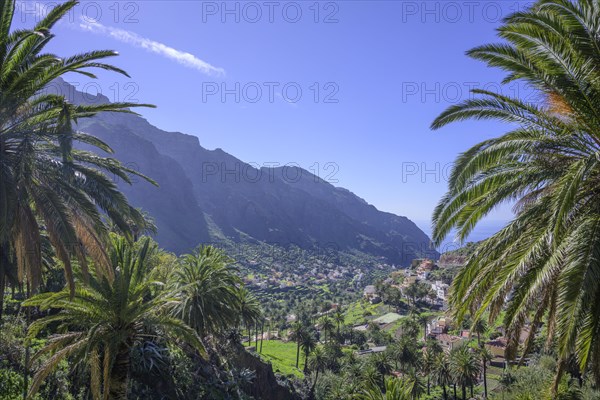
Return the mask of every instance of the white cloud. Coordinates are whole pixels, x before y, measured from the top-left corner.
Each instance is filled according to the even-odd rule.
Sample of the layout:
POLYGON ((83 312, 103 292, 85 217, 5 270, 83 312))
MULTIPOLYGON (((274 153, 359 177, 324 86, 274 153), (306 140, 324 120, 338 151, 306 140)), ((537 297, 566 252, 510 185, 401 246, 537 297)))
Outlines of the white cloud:
POLYGON ((183 66, 195 69, 208 75, 215 76, 220 76, 225 75, 225 69, 214 66, 198 58, 192 54, 175 49, 164 44, 141 36, 133 32, 114 27, 106 26, 98 22, 90 22, 83 19, 79 27, 90 32, 107 36, 136 47, 145 49, 151 52, 175 61, 183 66))

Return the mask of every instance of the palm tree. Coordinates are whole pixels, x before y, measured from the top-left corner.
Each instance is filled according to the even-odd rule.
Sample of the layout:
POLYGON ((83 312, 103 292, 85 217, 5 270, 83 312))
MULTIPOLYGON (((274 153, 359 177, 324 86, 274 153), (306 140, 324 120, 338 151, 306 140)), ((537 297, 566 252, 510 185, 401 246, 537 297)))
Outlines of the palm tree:
POLYGON ((185 341, 204 354, 200 338, 194 330, 179 319, 167 312, 172 299, 167 296, 160 284, 149 279, 152 267, 149 260, 157 250, 148 238, 132 245, 122 237, 112 236, 109 257, 113 272, 113 279, 92 274, 84 281, 81 273, 77 273, 80 283, 72 296, 69 290, 39 294, 24 302, 24 306, 36 306, 42 309, 54 309, 59 311, 30 324, 29 335, 31 339, 51 324, 59 324, 59 333, 49 339, 44 347, 34 356, 34 360, 43 355, 51 355, 37 371, 29 391, 30 396, 35 393, 44 379, 55 369, 60 361, 68 357, 86 360, 91 374, 90 384, 94 399, 127 399, 132 346, 138 341, 176 339, 185 341))
POLYGON ((17 266, 14 253, 8 246, 8 243, 0 244, 0 322, 2 321, 4 305, 5 288, 9 285, 15 287, 18 281, 18 277, 17 266))
POLYGON ((449 362, 447 354, 441 353, 436 357, 432 373, 433 381, 438 385, 442 387, 443 391, 444 400, 448 399, 446 387, 452 384, 453 380, 452 370, 449 362))
POLYGON ((331 335, 335 327, 333 322, 330 317, 326 316, 321 317, 319 321, 320 326, 322 330, 324 333, 324 341, 327 341, 327 336, 331 341, 331 335))
POLYGON ((55 24, 76 5, 77 1, 68 1, 57 6, 31 29, 10 31, 15 8, 15 0, 0 2, 0 122, 0 248, 13 249, 20 282, 25 281, 34 293, 41 283, 42 235, 47 235, 64 269, 72 294, 74 290, 73 282, 72 259, 77 259, 86 277, 88 257, 93 259, 97 274, 112 273, 104 247, 109 234, 103 219, 109 219, 131 238, 131 228, 126 221, 135 221, 138 227, 145 225, 142 215, 129 204, 114 182, 102 172, 113 174, 130 184, 129 174, 138 174, 112 158, 100 157, 88 151, 74 150, 74 142, 84 143, 108 152, 112 152, 109 146, 98 139, 74 129, 73 122, 103 112, 132 112, 128 109, 139 104, 119 103, 92 105, 73 105, 62 96, 50 93, 45 90, 52 81, 69 72, 76 72, 91 77, 95 77, 88 69, 98 68, 127 75, 124 71, 102 61, 118 54, 112 51, 95 51, 62 58, 43 51, 55 36, 50 32, 55 24))
POLYGON ((316 346, 312 351, 307 361, 307 364, 311 371, 315 371, 315 376, 313 384, 311 388, 310 392, 313 393, 317 383, 319 375, 319 372, 323 371, 325 367, 326 363, 326 355, 321 346, 316 346))
POLYGON ((479 355, 481 359, 482 365, 483 380, 484 388, 484 398, 486 398, 486 400, 488 396, 487 375, 487 366, 489 362, 493 360, 493 354, 485 347, 480 347, 479 351, 479 355))
POLYGON ((428 315, 420 314, 415 314, 413 317, 418 324, 423 327, 423 340, 426 341, 427 339, 427 328, 429 320, 430 319, 426 316, 428 315))
POLYGON ((299 366, 299 360, 301 343, 303 335, 304 329, 303 325, 298 321, 297 321, 292 324, 290 335, 290 339, 295 341, 297 346, 296 358, 296 362, 295 367, 298 368, 299 366))
POLYGON ((372 362, 365 363, 367 364, 362 363, 358 365, 361 372, 361 376, 367 387, 375 387, 379 388, 381 381, 386 378, 380 374, 376 366, 374 366, 372 362))
POLYGON ((476 320, 473 324, 472 328, 472 332, 476 334, 477 338, 478 346, 481 347, 482 345, 481 339, 481 335, 485 334, 488 330, 488 326, 485 320, 480 318, 476 320))
POLYGON ((300 346, 304 353, 305 358, 304 359, 305 361, 303 370, 306 375, 308 368, 308 357, 311 352, 315 349, 318 343, 313 333, 307 329, 303 329, 301 336, 300 342, 300 346))
MULTIPOLYGON (((135 219, 127 218, 126 223, 128 228, 133 237, 133 240, 136 241, 142 236, 147 235, 155 235, 158 231, 158 227, 156 224, 155 220, 149 213, 144 210, 140 208, 136 208, 143 221, 142 225, 138 225, 140 221, 135 219)), ((109 230, 122 235, 126 235, 130 232, 122 231, 120 227, 116 225, 111 221, 109 221, 108 226, 109 230)))
POLYGON ((419 363, 419 356, 416 344, 412 338, 408 336, 403 336, 400 340, 394 343, 389 347, 388 347, 390 355, 399 369, 404 372, 408 372, 415 369, 419 363))
MULTIPOLYGON (((405 380, 409 395, 411 400, 416 400, 420 398, 425 392, 425 386, 417 374, 413 372, 406 377, 405 380)), ((429 387, 427 386, 428 395, 429 393, 429 387)), ((429 380, 428 383, 429 385, 429 380)))
POLYGON ((501 390, 502 395, 502 399, 504 400, 504 395, 506 390, 510 391, 511 388, 516 381, 516 379, 510 371, 505 370, 502 374, 498 382, 501 390))
POLYGON ((477 383, 477 378, 480 372, 480 364, 474 352, 466 345, 462 345, 451 350, 450 355, 450 366, 454 380, 462 387, 462 396, 463 400, 467 400, 466 389, 467 387, 471 387, 472 392, 472 386, 477 383))
MULTIPOLYGON (((260 343, 260 351, 258 351, 262 354, 263 343, 265 335, 264 329, 265 323, 265 319, 261 320, 261 326, 260 343)), ((258 348, 258 343, 257 346, 258 348)))
POLYGON ((238 313, 238 317, 237 326, 245 325, 248 329, 249 345, 251 344, 251 331, 250 326, 256 323, 260 320, 262 313, 259 300, 257 299, 255 295, 250 292, 243 286, 236 290, 238 313))
POLYGON ((367 389, 363 390, 363 392, 358 398, 362 400, 411 400, 413 399, 411 391, 412 387, 407 381, 396 378, 389 378, 385 380, 383 391, 378 385, 372 385, 367 389))
POLYGON ((434 338, 428 338, 426 342, 426 347, 427 351, 431 352, 436 357, 444 351, 439 341, 434 338))
POLYGON ((389 375, 392 371, 392 367, 391 360, 387 352, 380 352, 370 356, 369 363, 374 367, 377 372, 380 379, 379 386, 384 389, 386 375, 389 375))
POLYGON ((344 312, 341 306, 338 306, 334 314, 333 318, 337 325, 337 336, 339 340, 340 338, 340 330, 341 326, 343 326, 345 322, 345 317, 344 312))
MULTIPOLYGON (((222 250, 209 246, 203 246, 192 253, 182 257, 180 267, 174 271, 172 278, 174 297, 178 299, 175 308, 175 313, 190 326, 196 330, 201 337, 211 333, 218 333, 236 325, 240 315, 240 300, 238 287, 243 283, 231 265, 233 261, 222 250)), ((243 307, 248 308, 247 300, 243 307)))
POLYGON ((427 348, 423 348, 423 356, 420 365, 420 369, 423 375, 427 377, 426 387, 427 389, 428 396, 430 393, 431 375, 433 371, 435 363, 436 354, 431 350, 427 348))
MULTIPOLYGON (((500 203, 515 202, 515 216, 504 228, 481 244, 453 282, 450 304, 459 320, 473 309, 477 320, 488 310, 490 321, 497 317, 510 293, 504 320, 512 355, 518 343, 518 336, 526 320, 532 321, 531 340, 540 321, 546 320, 549 327, 549 341, 556 340, 561 366, 573 353, 577 358, 582 373, 590 367, 596 383, 600 381, 600 335, 600 310, 595 299, 600 298, 600 259, 596 250, 600 247, 600 207, 595 199, 600 187, 600 112, 600 87, 597 68, 600 51, 597 41, 597 25, 600 18, 600 4, 591 0, 538 0, 530 7, 507 17, 498 31, 503 43, 480 46, 468 52, 471 57, 508 71, 504 83, 520 80, 535 92, 531 101, 483 90, 473 91, 478 97, 450 107, 433 122, 432 128, 437 129, 452 122, 468 119, 493 119, 512 123, 514 129, 499 137, 480 142, 457 158, 449 180, 449 190, 434 211, 434 242, 439 243, 454 228, 463 241, 478 222, 500 203)), ((533 341, 527 340, 526 350, 533 341)))
POLYGON ((400 325, 402 332, 402 337, 409 337, 415 340, 419 337, 420 329, 421 325, 415 318, 411 316, 411 317, 400 319, 400 325))

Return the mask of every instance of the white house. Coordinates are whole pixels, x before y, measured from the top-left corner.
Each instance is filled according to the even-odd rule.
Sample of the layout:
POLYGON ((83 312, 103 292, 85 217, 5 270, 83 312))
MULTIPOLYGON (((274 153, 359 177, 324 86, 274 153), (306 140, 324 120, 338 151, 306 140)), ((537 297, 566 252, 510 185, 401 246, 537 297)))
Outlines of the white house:
POLYGON ((441 281, 438 280, 431 284, 432 289, 436 294, 437 298, 445 302, 447 294, 449 285, 446 284, 441 281))

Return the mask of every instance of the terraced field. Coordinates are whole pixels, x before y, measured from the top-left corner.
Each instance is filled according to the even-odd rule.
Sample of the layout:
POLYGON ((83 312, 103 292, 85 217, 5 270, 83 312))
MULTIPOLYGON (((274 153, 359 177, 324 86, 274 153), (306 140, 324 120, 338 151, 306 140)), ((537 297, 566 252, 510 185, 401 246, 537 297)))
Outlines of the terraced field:
MULTIPOLYGON (((297 345, 293 342, 286 342, 279 340, 263 340, 262 350, 259 354, 262 360, 272 363, 274 373, 280 373, 286 375, 294 375, 298 377, 303 377, 304 375, 302 371, 304 367, 304 358, 301 353, 300 356, 299 368, 295 368, 297 345)), ((260 351, 260 342, 257 350, 260 351)))

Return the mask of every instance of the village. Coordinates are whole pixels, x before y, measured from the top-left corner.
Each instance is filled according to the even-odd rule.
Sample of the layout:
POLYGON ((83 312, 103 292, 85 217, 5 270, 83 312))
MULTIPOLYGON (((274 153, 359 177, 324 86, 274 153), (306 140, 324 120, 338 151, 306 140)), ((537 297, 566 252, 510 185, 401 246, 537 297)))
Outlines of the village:
MULTIPOLYGON (((475 340, 487 348, 493 357, 489 365, 505 368, 508 362, 506 356, 509 340, 501 326, 493 327, 487 327, 486 332, 474 332, 470 330, 469 321, 458 326, 447 313, 447 304, 450 285, 439 278, 440 274, 435 272, 452 266, 445 265, 439 266, 430 259, 418 260, 416 268, 408 268, 393 273, 381 283, 364 286, 363 299, 373 305, 381 304, 395 306, 412 302, 413 307, 417 306, 417 301, 421 312, 421 320, 425 321, 424 325, 423 340, 432 339, 438 342, 442 349, 448 351, 475 340), (400 304, 394 295, 394 290, 400 298, 400 304)), ((375 323, 381 331, 391 331, 395 338, 401 337, 402 333, 401 320, 409 315, 413 309, 399 306, 396 311, 389 311, 382 315, 367 316, 364 321, 351 327, 357 331, 366 331, 375 323)), ((373 344, 369 348, 358 351, 360 355, 386 351, 386 346, 378 346, 373 344)), ((524 345, 530 333, 530 328, 525 327, 521 332, 518 339, 518 346, 524 345)))
MULTIPOLYGON (((279 274, 266 280, 254 278, 254 285, 265 284, 271 288, 279 286, 280 290, 293 290, 301 281, 292 280, 293 284, 282 284, 281 278, 285 275, 293 279, 294 275, 311 277, 307 282, 325 284, 351 282, 350 289, 356 296, 351 302, 332 302, 318 312, 301 315, 296 311, 288 312, 280 325, 271 324, 265 329, 248 333, 246 344, 250 350, 272 364, 274 371, 291 376, 302 376, 303 364, 299 351, 305 345, 298 341, 297 329, 301 326, 313 332, 317 344, 330 346, 333 341, 339 344, 341 353, 353 353, 356 357, 368 359, 372 355, 380 354, 384 357, 406 337, 414 337, 413 345, 417 348, 431 346, 433 342, 441 350, 448 353, 462 346, 474 348, 485 348, 489 353, 488 375, 490 388, 497 386, 503 373, 512 361, 508 360, 509 340, 500 324, 488 326, 485 322, 479 323, 473 330, 473 321, 468 319, 459 324, 453 320, 448 310, 448 298, 452 280, 465 258, 443 257, 438 262, 428 259, 414 259, 410 267, 381 269, 380 277, 364 286, 365 274, 360 268, 339 267, 325 273, 327 265, 319 266, 324 268, 301 268, 302 274, 288 270, 286 274, 279 274), (415 323, 418 331, 415 335, 415 323)), ((517 351, 525 346, 530 333, 529 328, 524 328, 516 341, 517 351)), ((305 303, 313 300, 306 296, 305 303)))

